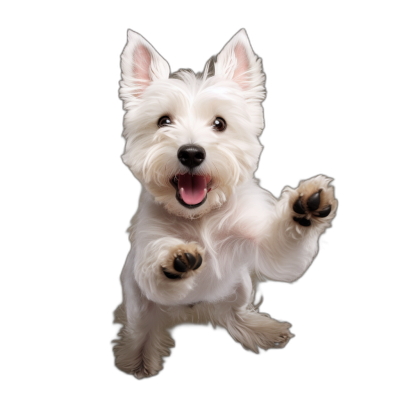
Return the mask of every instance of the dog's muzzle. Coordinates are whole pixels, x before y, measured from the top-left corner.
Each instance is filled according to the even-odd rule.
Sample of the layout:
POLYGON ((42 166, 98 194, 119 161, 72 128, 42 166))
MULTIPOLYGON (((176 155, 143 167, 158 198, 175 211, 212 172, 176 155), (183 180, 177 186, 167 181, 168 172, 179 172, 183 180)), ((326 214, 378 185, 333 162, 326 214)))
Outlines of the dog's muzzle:
MULTIPOLYGON (((184 206, 188 208, 195 208, 201 206, 206 201, 207 195, 207 186, 210 180, 208 176, 192 174, 191 172, 174 176, 171 182, 176 189, 176 199, 184 206)), ((178 150, 177 157, 180 163, 191 171, 200 165, 204 160, 206 156, 206 152, 204 148, 198 145, 192 144, 182 145, 178 150)))

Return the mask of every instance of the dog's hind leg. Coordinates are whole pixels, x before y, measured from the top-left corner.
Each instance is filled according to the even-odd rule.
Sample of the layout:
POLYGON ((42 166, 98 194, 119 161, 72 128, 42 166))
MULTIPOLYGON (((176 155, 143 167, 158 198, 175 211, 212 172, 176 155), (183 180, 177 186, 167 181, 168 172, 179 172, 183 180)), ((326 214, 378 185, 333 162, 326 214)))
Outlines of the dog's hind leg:
POLYGON ((163 323, 165 317, 156 304, 152 302, 142 299, 140 305, 130 302, 126 308, 123 303, 115 312, 116 322, 124 324, 119 333, 119 337, 115 342, 114 350, 116 366, 121 370, 127 373, 132 374, 139 379, 155 375, 162 369, 163 357, 170 355, 170 348, 174 346, 174 341, 167 330, 163 323))
POLYGON ((233 339, 242 344, 244 348, 249 349, 257 353, 259 348, 266 350, 270 348, 281 348, 285 346, 293 335, 289 330, 291 324, 287 322, 280 322, 271 318, 266 314, 260 313, 243 307, 239 309, 232 309, 231 312, 226 314, 221 322, 233 338, 233 339))
POLYGON ((206 320, 210 321, 215 325, 225 327, 234 340, 242 344, 244 348, 249 349, 257 353, 259 348, 265 349, 274 348, 283 348, 294 335, 289 332, 291 324, 287 322, 281 322, 271 318, 268 314, 258 312, 253 305, 252 287, 250 276, 248 275, 243 277, 243 281, 238 285, 234 294, 225 300, 218 303, 200 303, 193 312, 201 317, 199 322, 206 320))

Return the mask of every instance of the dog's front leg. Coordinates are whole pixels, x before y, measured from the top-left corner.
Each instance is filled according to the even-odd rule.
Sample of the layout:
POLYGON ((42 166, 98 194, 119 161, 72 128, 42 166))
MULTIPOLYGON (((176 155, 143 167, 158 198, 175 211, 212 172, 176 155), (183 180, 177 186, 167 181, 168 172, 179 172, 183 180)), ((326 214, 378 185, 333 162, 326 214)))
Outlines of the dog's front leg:
POLYGON ((148 377, 156 374, 161 370, 163 357, 169 355, 170 349, 174 343, 167 329, 173 318, 169 315, 168 306, 178 305, 190 291, 195 284, 196 275, 202 270, 204 263, 204 250, 194 242, 187 243, 177 238, 166 237, 154 239, 147 243, 148 236, 134 241, 122 274, 122 281, 124 297, 123 303, 116 311, 116 322, 123 324, 114 348, 117 367, 126 372, 132 374, 138 378, 148 377))
POLYGON ((337 201, 334 196, 333 187, 329 185, 331 178, 321 175, 304 181, 295 189, 287 187, 283 190, 282 195, 275 205, 275 209, 271 212, 263 235, 258 244, 257 250, 256 271, 260 274, 276 280, 291 282, 299 278, 311 264, 318 251, 318 239, 330 224, 336 213, 337 201))
POLYGON ((169 237, 164 237, 152 241, 142 247, 140 241, 136 247, 134 275, 137 282, 144 295, 149 299, 161 305, 174 305, 181 304, 184 299, 194 286, 196 281, 196 276, 203 270, 205 255, 204 249, 199 246, 196 242, 185 242, 180 239, 169 237))

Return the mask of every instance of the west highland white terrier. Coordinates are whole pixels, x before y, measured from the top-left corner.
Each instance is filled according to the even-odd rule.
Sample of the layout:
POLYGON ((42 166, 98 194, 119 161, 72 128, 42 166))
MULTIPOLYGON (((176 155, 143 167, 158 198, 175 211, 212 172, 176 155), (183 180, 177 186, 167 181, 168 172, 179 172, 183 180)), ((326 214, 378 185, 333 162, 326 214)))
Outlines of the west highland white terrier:
POLYGON ((131 222, 130 233, 131 249, 122 272, 123 302, 115 311, 115 322, 123 324, 114 348, 116 367, 139 378, 154 376, 162 369, 163 357, 169 355, 174 343, 168 329, 182 321, 206 323, 226 328, 233 339, 252 351, 284 347, 293 335, 289 332, 290 324, 273 319, 267 314, 259 312, 254 302, 255 280, 273 279, 277 281, 292 282, 302 276, 317 254, 319 237, 330 225, 338 208, 330 178, 322 175, 302 181, 296 189, 285 187, 279 200, 262 188, 254 176, 262 149, 259 139, 264 127, 262 103, 266 96, 265 79, 261 61, 253 51, 245 30, 241 30, 229 41, 218 55, 210 58, 201 74, 184 68, 171 74, 168 62, 139 34, 129 30, 127 44, 122 53, 120 95, 126 110, 123 135, 127 141, 122 159, 143 186, 138 209, 131 222))

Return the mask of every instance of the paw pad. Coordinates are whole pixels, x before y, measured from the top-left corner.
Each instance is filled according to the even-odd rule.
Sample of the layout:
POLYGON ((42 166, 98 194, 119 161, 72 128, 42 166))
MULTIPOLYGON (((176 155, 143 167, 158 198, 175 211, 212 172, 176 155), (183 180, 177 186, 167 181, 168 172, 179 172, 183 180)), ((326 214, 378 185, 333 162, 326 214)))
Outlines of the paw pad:
MULTIPOLYGON (((311 195, 307 200, 305 206, 302 195, 297 199, 293 206, 293 211, 301 215, 311 214, 311 217, 324 218, 330 214, 331 210, 331 205, 328 205, 320 209, 321 203, 321 196, 322 189, 311 195)), ((307 227, 311 225, 311 219, 306 217, 298 217, 294 216, 293 220, 301 225, 307 227)))
POLYGON ((163 271, 165 276, 170 279, 180 279, 182 276, 182 274, 188 271, 193 270, 193 271, 197 269, 201 266, 202 262, 202 258, 200 254, 197 254, 197 257, 191 253, 183 253, 182 255, 178 254, 175 258, 173 262, 173 268, 176 273, 172 273, 164 269, 163 271))
POLYGON ((195 270, 201 266, 202 260, 201 256, 199 254, 197 260, 196 258, 193 254, 189 253, 184 253, 185 257, 185 258, 179 255, 175 258, 173 265, 175 270, 179 272, 185 272, 190 269, 191 269, 195 270))

